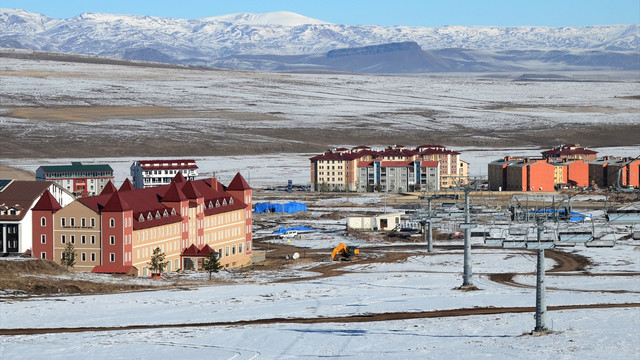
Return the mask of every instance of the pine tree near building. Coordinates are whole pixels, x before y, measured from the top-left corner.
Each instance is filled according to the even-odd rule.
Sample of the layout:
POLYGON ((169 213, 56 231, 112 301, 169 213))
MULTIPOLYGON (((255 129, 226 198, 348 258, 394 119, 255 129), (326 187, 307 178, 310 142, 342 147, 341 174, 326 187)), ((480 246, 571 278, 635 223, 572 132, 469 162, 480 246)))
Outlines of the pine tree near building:
POLYGON ((214 253, 216 252, 211 252, 207 258, 206 257, 206 261, 204 265, 204 269, 209 273, 209 278, 211 281, 212 273, 217 273, 222 267, 218 259, 218 254, 214 253))
POLYGON ((165 269, 167 265, 167 262, 165 262, 166 254, 159 248, 161 247, 156 247, 153 251, 152 257, 148 263, 151 272, 157 274, 161 274, 165 269))
POLYGON ((62 255, 62 257, 61 264, 67 268, 67 269, 70 267, 74 267, 75 263, 76 253, 73 244, 69 241, 66 246, 62 255))

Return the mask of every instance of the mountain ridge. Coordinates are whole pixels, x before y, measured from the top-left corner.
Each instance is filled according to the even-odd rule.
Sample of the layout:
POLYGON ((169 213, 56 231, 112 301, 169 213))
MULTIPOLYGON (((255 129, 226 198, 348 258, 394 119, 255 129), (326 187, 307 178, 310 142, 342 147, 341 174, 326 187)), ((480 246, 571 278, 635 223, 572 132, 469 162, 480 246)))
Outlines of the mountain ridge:
MULTIPOLYGON (((640 47, 640 25, 604 25, 570 28, 533 27, 451 26, 433 28, 400 26, 352 25, 331 24, 290 12, 279 12, 259 14, 241 13, 191 20, 145 16, 92 13, 84 13, 69 19, 56 19, 22 10, 0 9, 0 47, 80 54, 211 67, 230 67, 248 70, 269 70, 307 64, 286 62, 277 64, 260 60, 260 66, 255 62, 247 61, 248 57, 266 58, 297 57, 307 60, 324 56, 336 51, 357 56, 353 51, 343 50, 412 42, 429 56, 436 56, 431 52, 457 48, 455 58, 440 58, 449 61, 460 61, 463 51, 478 59, 490 52, 495 66, 487 66, 482 69, 500 69, 499 62, 505 63, 505 53, 509 51, 522 51, 563 52, 566 58, 555 61, 549 68, 562 68, 562 61, 592 51, 598 52, 603 60, 608 53, 612 58, 611 65, 597 63, 599 67, 618 69, 635 69, 636 59, 627 52, 637 52, 640 47)), ((514 57, 508 67, 528 70, 523 60, 514 57)), ((583 66, 574 58, 569 63, 580 68, 592 67, 587 60, 583 66)), ((461 66, 455 62, 438 71, 451 71, 461 66)), ((365 71, 363 66, 354 66, 343 71, 365 71)), ((392 73, 398 71, 386 66, 372 66, 392 73)), ((384 62, 391 63, 387 54, 379 54, 384 62)), ((410 66, 401 72, 413 71, 421 66, 410 66)), ((427 56, 414 48, 414 54, 422 57, 427 56)), ((551 56, 545 56, 548 63, 551 56)))

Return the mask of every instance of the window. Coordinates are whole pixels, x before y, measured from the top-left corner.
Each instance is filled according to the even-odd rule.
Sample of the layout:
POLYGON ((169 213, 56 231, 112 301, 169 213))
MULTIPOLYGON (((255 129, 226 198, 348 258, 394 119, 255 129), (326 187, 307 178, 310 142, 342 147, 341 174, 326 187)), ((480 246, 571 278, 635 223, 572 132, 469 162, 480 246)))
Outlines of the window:
POLYGON ((66 218, 62 217, 64 218, 61 218, 61 226, 65 227, 66 225, 66 218))
POLYGON ((70 225, 71 227, 75 226, 75 218, 73 217, 71 218, 70 219, 70 225))
POLYGON ((115 236, 110 236, 110 245, 115 245, 115 236))
POLYGON ((70 238, 71 244, 75 244, 75 235, 71 235, 70 238))
POLYGON ((243 245, 242 243, 238 245, 238 252, 241 253, 243 252, 243 245))
POLYGON ((110 262, 115 262, 115 253, 110 253, 110 262))
POLYGON ((81 243, 84 244, 86 243, 86 237, 87 236, 83 235, 81 237, 81 243))
POLYGON ((230 250, 229 246, 226 246, 225 249, 225 255, 227 258, 230 254, 230 250))
POLYGON ((46 219, 47 218, 43 217, 41 219, 41 226, 44 226, 42 227, 46 226, 46 219))
POLYGON ((41 259, 45 260, 46 258, 46 253, 45 252, 41 252, 41 259))
POLYGON ((95 237, 93 234, 91 237, 91 244, 95 244, 95 237))
POLYGON ((222 253, 223 255, 222 248, 219 248, 217 254, 218 252, 218 258, 222 258, 222 253))
POLYGON ((237 248, 236 245, 233 245, 232 248, 232 255, 235 255, 236 253, 237 248))
POLYGON ((86 227, 86 220, 85 218, 81 218, 81 225, 82 227, 86 227))
POLYGON ((66 243, 66 235, 61 235, 61 243, 64 244, 66 243))
POLYGON ((95 263, 96 257, 95 253, 91 253, 91 260, 93 263, 94 261, 95 263))
POLYGON ((46 242, 46 236, 47 235, 43 234, 41 236, 41 244, 45 244, 46 242))
POLYGON ((90 221, 90 225, 91 227, 95 227, 95 218, 91 218, 90 221))
POLYGON ((84 253, 81 253, 81 261, 84 262, 86 261, 86 253, 82 252, 84 253))
POLYGON ((247 250, 247 252, 251 251, 251 242, 247 242, 246 252, 247 250))
POLYGON ((114 218, 110 218, 110 227, 114 228, 115 226, 115 220, 114 218))

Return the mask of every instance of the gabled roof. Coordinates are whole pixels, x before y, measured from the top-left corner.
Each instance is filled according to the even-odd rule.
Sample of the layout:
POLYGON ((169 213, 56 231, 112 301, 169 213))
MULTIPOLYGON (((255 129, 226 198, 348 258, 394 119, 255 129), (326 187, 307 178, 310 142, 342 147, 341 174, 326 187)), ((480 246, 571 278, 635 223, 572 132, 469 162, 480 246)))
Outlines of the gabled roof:
POLYGON ((207 244, 206 244, 199 249, 195 244, 192 244, 181 253, 181 256, 186 257, 207 257, 211 254, 214 253, 218 253, 213 249, 207 244))
POLYGON ((173 179, 172 182, 179 182, 177 183, 185 182, 186 180, 184 176, 183 176, 181 172, 178 172, 173 179))
POLYGON ((120 188, 119 191, 127 191, 134 190, 135 188, 131 181, 127 178, 123 183, 120 188))
POLYGON ((105 205, 102 211, 107 212, 119 212, 131 210, 131 208, 127 202, 123 199, 119 192, 116 191, 110 198, 105 205))
POLYGON ((108 181, 108 182, 105 186, 100 194, 101 195, 105 195, 114 193, 118 190, 117 189, 114 184, 110 181, 108 181))
POLYGON ((227 190, 231 190, 235 191, 240 190, 247 190, 251 189, 251 188, 240 173, 238 172, 233 179, 229 185, 228 184, 227 190))
MULTIPOLYGON (((167 206, 166 202, 173 196, 179 198, 182 193, 182 201, 187 199, 182 189, 190 182, 185 182, 179 183, 173 182, 173 184, 128 191, 118 191, 117 193, 121 200, 128 205, 129 209, 133 211, 134 215, 133 228, 138 229, 145 228, 182 221, 178 208, 167 206), (158 219, 155 215, 158 211, 161 215, 158 219), (153 214, 152 219, 148 220, 149 213, 153 214), (140 215, 143 215, 143 221, 140 221, 140 215), (169 215, 164 216, 165 209, 169 215), (171 216, 172 211, 177 213, 171 216)), ((219 183, 218 190, 214 189, 211 184, 216 183, 209 179, 190 181, 192 187, 204 200, 206 215, 228 212, 246 207, 242 199, 234 198, 224 190, 223 186, 219 183), (214 205, 211 208, 207 207, 210 203, 214 205), (215 203, 221 204, 216 208, 215 203), (222 205, 225 201, 228 205, 222 205)), ((113 195, 107 194, 77 199, 83 204, 98 213, 106 208, 113 195)))
POLYGON ((202 196, 199 191, 195 188, 192 181, 187 181, 184 186, 183 185, 182 191, 187 198, 190 199, 196 199, 202 196))
POLYGON ((62 207, 49 191, 50 190, 45 190, 45 191, 38 201, 32 209, 32 210, 36 210, 51 211, 55 212, 63 208, 62 207))
POLYGON ((10 183, 0 194, 0 206, 5 213, 0 216, 3 220, 20 221, 24 218, 32 206, 45 192, 53 183, 49 181, 19 181, 17 180, 10 183), (16 214, 9 214, 7 210, 14 209, 16 210, 16 214))
POLYGON ((120 274, 137 275, 138 271, 137 267, 132 266, 122 265, 117 265, 99 265, 94 267, 91 272, 94 273, 120 274))
POLYGON ((166 192, 162 198, 163 203, 164 202, 180 202, 188 199, 186 195, 178 188, 177 183, 178 182, 172 182, 169 186, 166 192))

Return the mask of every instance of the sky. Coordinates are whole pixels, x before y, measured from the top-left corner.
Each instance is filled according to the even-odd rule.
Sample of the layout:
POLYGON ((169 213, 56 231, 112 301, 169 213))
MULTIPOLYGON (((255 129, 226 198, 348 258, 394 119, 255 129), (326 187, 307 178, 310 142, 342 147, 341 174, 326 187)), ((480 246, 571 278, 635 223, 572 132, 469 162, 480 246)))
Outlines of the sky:
POLYGON ((431 0, 328 0, 318 1, 294 0, 109 0, 0 0, 0 8, 22 9, 56 18, 70 18, 85 12, 94 12, 192 19, 239 13, 263 13, 277 11, 291 11, 305 16, 332 23, 350 25, 372 25, 391 26, 395 25, 433 27, 452 25, 475 26, 548 26, 553 27, 622 24, 640 24, 640 0, 431 0))

